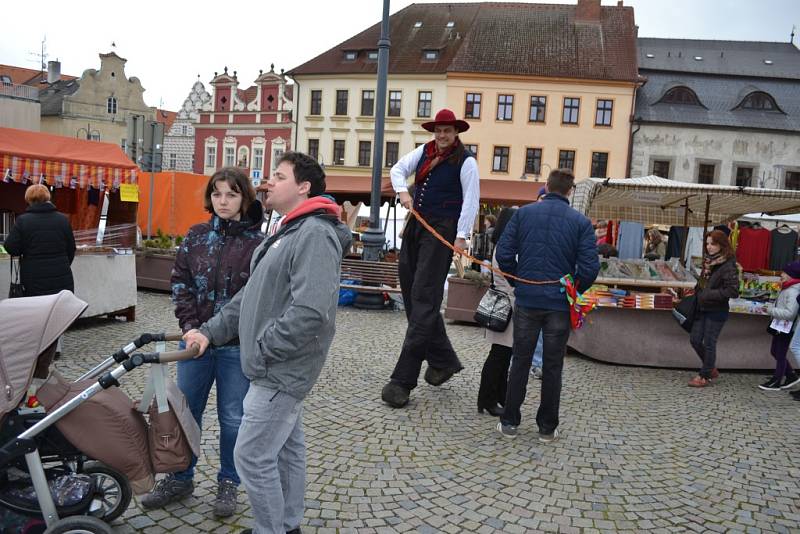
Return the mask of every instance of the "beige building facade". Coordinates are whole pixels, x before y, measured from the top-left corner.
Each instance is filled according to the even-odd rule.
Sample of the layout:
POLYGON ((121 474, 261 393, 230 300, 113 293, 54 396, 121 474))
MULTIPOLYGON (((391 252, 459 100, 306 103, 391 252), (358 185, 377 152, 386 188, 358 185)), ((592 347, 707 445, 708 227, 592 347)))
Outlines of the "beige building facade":
POLYGON ((40 91, 41 109, 41 131, 59 135, 115 143, 126 149, 127 143, 127 122, 132 115, 143 115, 147 121, 155 120, 155 109, 147 106, 143 98, 144 89, 137 77, 127 77, 125 70, 126 60, 113 52, 106 54, 100 54, 100 69, 86 69, 79 79, 56 81, 40 91))
POLYGON ((635 83, 603 81, 460 73, 450 73, 447 82, 447 105, 471 124, 470 130, 460 137, 477 154, 481 179, 525 179, 544 180, 551 169, 571 166, 578 179, 589 177, 626 177, 631 117, 635 83))

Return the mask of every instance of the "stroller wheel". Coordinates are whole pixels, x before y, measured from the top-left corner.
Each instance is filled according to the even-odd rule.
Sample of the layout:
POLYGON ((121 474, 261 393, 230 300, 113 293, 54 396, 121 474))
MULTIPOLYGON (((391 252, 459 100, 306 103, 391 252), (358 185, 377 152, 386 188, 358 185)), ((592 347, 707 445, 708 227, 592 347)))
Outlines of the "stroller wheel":
POLYGON ((92 461, 85 463, 82 473, 92 477, 95 487, 95 491, 90 508, 90 514, 106 522, 110 522, 122 515, 129 506, 132 496, 132 490, 128 480, 124 475, 100 462, 92 461))
POLYGON ((89 516, 82 516, 72 516, 61 519, 45 530, 44 534, 113 534, 113 531, 109 525, 98 518, 89 516))

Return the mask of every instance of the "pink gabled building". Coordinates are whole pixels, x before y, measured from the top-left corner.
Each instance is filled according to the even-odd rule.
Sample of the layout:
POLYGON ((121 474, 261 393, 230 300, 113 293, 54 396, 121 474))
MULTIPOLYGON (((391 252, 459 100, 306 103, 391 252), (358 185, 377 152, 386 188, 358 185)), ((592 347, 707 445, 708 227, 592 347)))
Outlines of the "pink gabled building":
POLYGON ((209 175, 221 167, 235 165, 247 169, 249 176, 256 182, 269 174, 275 168, 275 163, 284 152, 290 149, 293 131, 292 112, 293 86, 288 84, 283 72, 276 74, 273 65, 268 73, 261 71, 253 86, 240 90, 235 70, 231 76, 226 66, 223 73, 217 74, 210 83, 212 87, 212 99, 201 107, 199 122, 195 124, 195 145, 194 172, 209 175))

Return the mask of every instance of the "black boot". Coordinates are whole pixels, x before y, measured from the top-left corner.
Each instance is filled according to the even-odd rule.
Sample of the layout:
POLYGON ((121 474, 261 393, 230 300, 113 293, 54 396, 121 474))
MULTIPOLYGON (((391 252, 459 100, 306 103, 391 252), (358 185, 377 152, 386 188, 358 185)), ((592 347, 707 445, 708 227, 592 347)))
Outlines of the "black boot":
POLYGON ((391 381, 385 385, 382 391, 382 400, 392 407, 395 408, 403 408, 409 401, 410 390, 394 382, 391 381))

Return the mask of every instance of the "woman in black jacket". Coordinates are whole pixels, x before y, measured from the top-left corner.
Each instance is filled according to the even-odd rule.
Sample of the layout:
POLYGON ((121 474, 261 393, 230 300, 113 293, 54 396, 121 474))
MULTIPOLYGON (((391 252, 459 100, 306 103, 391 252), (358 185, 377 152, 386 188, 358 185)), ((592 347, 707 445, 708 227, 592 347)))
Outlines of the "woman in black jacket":
POLYGON ((21 282, 24 288, 24 296, 35 296, 56 294, 63 290, 75 291, 71 266, 76 250, 74 236, 67 217, 58 212, 54 204, 50 202, 50 192, 46 186, 37 184, 26 188, 25 199, 28 205, 26 212, 18 217, 4 243, 4 247, 10 255, 20 257, 20 266, 21 282))
POLYGON ((719 230, 714 230, 706 236, 706 253, 703 263, 703 269, 696 290, 698 308, 696 312, 690 336, 690 342, 701 361, 702 365, 698 375, 687 383, 692 387, 704 387, 720 375, 716 368, 716 347, 719 336, 729 314, 729 299, 738 297, 739 277, 734 253, 727 236, 719 230))

